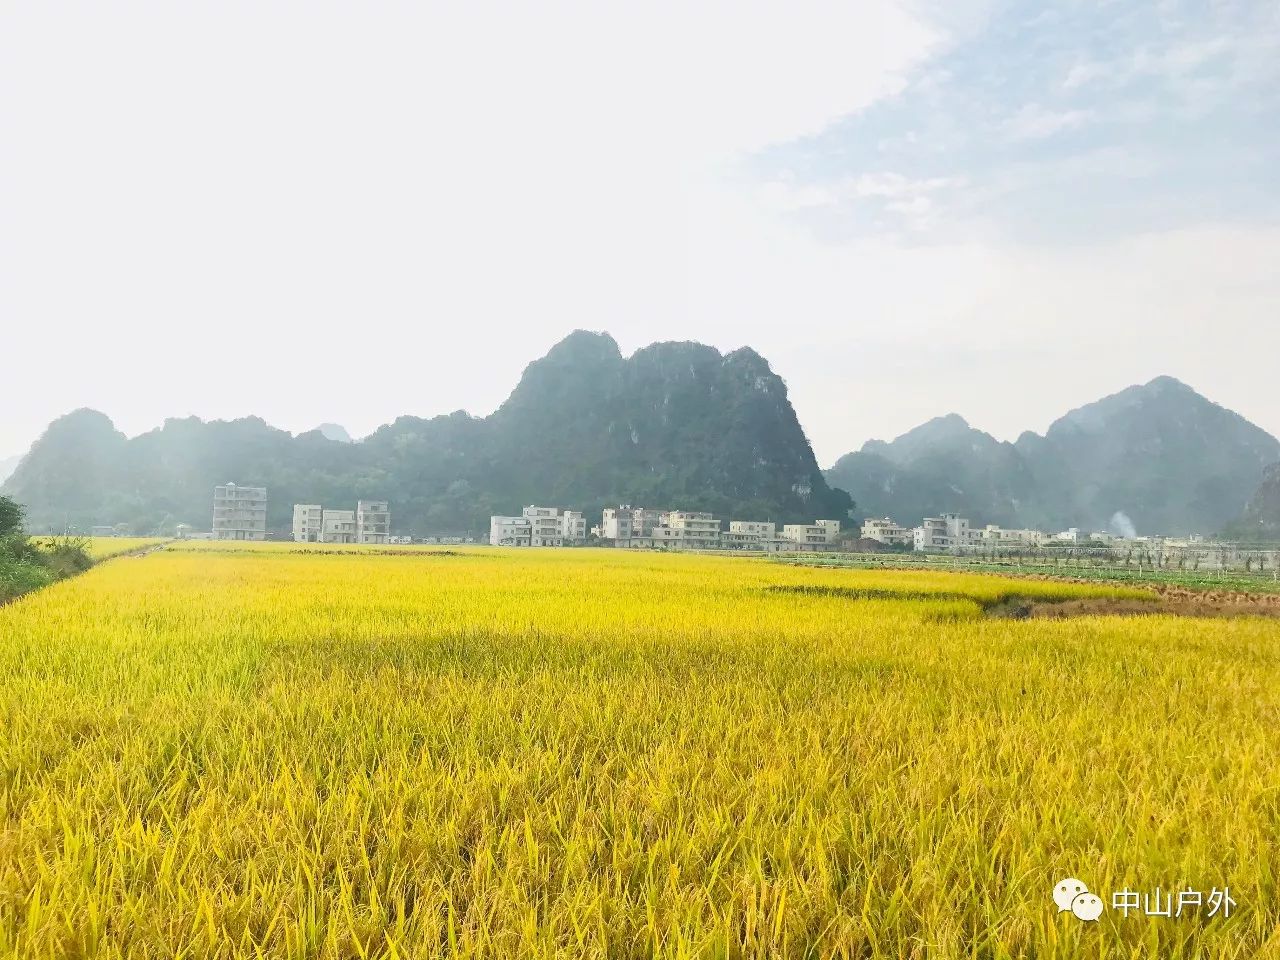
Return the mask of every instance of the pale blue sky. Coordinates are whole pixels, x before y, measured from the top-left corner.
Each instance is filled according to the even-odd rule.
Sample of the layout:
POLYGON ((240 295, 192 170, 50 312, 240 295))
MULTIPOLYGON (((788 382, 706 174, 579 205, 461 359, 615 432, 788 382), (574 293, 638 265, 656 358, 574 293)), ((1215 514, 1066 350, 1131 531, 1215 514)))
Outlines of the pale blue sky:
POLYGON ((897 234, 904 242, 935 243, 981 235, 1017 243, 1071 244, 1208 223, 1276 223, 1280 218, 1280 3, 1085 3, 1060 1, 994 4, 970 30, 957 30, 950 47, 913 71, 904 90, 807 138, 770 147, 742 163, 744 175, 780 185, 779 197, 791 186, 792 215, 830 243, 854 236, 897 234))
POLYGON ((1280 347, 1280 4, 1256 3, 1008 3, 898 0, 604 4, 582 0, 328 4, 280 0, 74 2, 0 5, 0 317, 12 354, 0 383, 0 457, 23 451, 51 419, 77 406, 97 407, 134 435, 172 416, 257 416, 297 432, 331 420, 362 436, 401 413, 490 412, 506 397, 524 366, 576 327, 611 331, 625 350, 672 339, 758 349, 788 382, 793 402, 824 466, 871 437, 890 437, 952 410, 1004 439, 1123 386, 1167 373, 1280 433, 1275 377, 1280 347), (334 361, 370 335, 388 344, 385 365, 350 372, 334 361), (209 331, 231 322, 253 332, 241 345, 220 349, 209 331))

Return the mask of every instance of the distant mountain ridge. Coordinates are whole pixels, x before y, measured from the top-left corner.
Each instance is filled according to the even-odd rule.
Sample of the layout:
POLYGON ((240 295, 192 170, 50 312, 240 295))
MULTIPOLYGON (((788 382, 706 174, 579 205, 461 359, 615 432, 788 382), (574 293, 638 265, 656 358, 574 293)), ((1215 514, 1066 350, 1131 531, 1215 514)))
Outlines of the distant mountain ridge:
POLYGON ((5 458, 0 458, 0 483, 3 483, 14 471, 22 459, 21 455, 5 458))
POLYGON ((358 443, 330 439, 321 428, 295 437, 256 418, 206 423, 196 418, 168 420, 158 429, 129 440, 101 413, 82 409, 53 422, 2 489, 26 506, 32 527, 124 522, 146 531, 182 522, 208 528, 213 485, 230 481, 269 487, 269 528, 287 530, 293 502, 350 504, 359 498, 389 499, 396 531, 417 534, 487 530, 489 514, 509 513, 535 501, 597 512, 611 502, 677 507, 779 521, 846 516, 853 505, 846 494, 828 487, 787 396, 786 385, 757 353, 746 348, 727 354, 697 343, 656 343, 624 358, 612 336, 578 330, 528 366, 509 398, 490 417, 478 418, 461 411, 431 419, 403 416, 358 443))
POLYGON ((269 486, 271 529, 286 530, 293 502, 350 503, 359 498, 391 499, 397 533, 481 532, 489 517, 537 501, 578 507, 592 513, 613 502, 678 506, 740 517, 784 521, 848 515, 856 500, 859 516, 889 515, 908 525, 945 511, 961 512, 976 522, 1053 530, 1073 526, 1104 530, 1122 513, 1142 532, 1176 534, 1244 528, 1252 535, 1271 529, 1280 479, 1263 470, 1280 461, 1280 440, 1172 378, 1162 377, 1068 412, 1041 436, 1028 431, 1012 443, 998 440, 953 414, 932 420, 889 442, 873 440, 822 472, 791 406, 785 383, 748 347, 726 354, 697 343, 656 343, 625 358, 609 335, 577 331, 528 366, 507 400, 490 417, 473 417, 463 411, 427 419, 405 415, 355 443, 334 423, 294 436, 255 417, 229 422, 171 418, 159 429, 128 440, 101 412, 78 410, 52 423, 0 489, 25 504, 33 527, 127 522, 145 531, 181 522, 207 527, 212 486, 229 481, 269 486))
POLYGON ((826 474, 828 481, 850 492, 866 515, 890 515, 905 523, 945 511, 961 512, 981 523, 1053 529, 1075 526, 1104 531, 1119 512, 1131 519, 1141 533, 1216 533, 1238 519, 1268 465, 1280 459, 1280 441, 1236 414, 1208 400, 1177 379, 1162 377, 1071 411, 1053 423, 1044 436, 1027 431, 1012 445, 975 429, 955 414, 928 422, 889 443, 870 440, 860 451, 843 456, 826 474))
POLYGON ((348 443, 353 442, 353 439, 345 428, 339 424, 329 423, 323 423, 314 429, 329 440, 348 443))

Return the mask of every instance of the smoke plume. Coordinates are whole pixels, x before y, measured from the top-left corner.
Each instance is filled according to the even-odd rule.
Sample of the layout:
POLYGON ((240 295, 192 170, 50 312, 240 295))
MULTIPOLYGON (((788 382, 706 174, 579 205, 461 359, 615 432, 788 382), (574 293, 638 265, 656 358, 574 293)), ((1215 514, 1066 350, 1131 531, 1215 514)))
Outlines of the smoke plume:
POLYGON ((1109 525, 1110 531, 1114 534, 1123 538, 1132 539, 1137 536, 1137 531, 1132 521, 1128 515, 1122 511, 1117 511, 1112 515, 1109 525))

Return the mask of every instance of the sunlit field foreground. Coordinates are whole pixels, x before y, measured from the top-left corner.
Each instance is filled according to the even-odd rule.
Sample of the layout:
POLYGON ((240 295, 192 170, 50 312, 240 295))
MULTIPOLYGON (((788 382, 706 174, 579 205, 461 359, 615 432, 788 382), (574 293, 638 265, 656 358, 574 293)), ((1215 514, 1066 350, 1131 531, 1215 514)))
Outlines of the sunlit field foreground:
POLYGON ((303 554, 284 549, 213 550, 196 543, 117 560, 0 610, 0 955, 25 958, 384 957, 1248 957, 1280 955, 1280 630, 1274 621, 1091 618, 1019 621, 985 618, 982 607, 1005 593, 1105 597, 1117 589, 937 573, 799 569, 761 561, 584 550, 303 554), (1053 907, 1051 887, 1071 875, 1111 903, 1112 891, 1230 887, 1232 916, 1123 917, 1111 908, 1089 924, 1053 907))

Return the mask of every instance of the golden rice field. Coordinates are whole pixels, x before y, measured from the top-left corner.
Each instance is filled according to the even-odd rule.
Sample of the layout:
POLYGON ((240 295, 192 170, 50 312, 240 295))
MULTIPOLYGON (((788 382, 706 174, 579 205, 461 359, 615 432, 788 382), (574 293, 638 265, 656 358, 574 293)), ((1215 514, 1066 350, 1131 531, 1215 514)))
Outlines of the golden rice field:
POLYGON ((320 553, 186 544, 112 561, 0 610, 0 956, 25 958, 774 958, 1252 957, 1280 955, 1280 633, 1276 621, 1098 617, 1021 621, 984 618, 981 606, 1007 593, 1107 596, 1114 588, 1005 580, 966 574, 805 569, 755 560, 583 550, 320 553), (1094 924, 1055 910, 1049 891, 1067 875, 1098 891, 1228 887, 1237 905, 1229 918, 1104 915, 1094 924))

